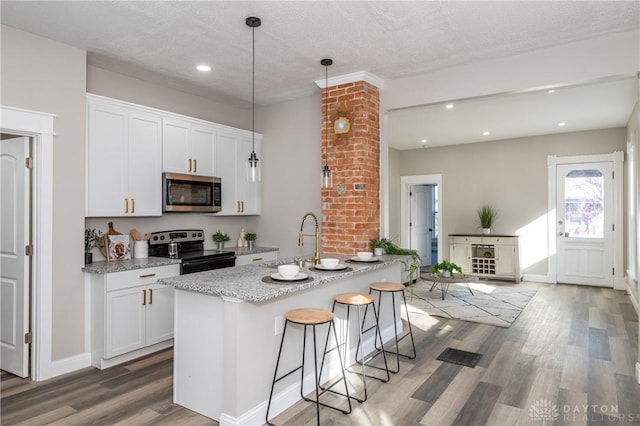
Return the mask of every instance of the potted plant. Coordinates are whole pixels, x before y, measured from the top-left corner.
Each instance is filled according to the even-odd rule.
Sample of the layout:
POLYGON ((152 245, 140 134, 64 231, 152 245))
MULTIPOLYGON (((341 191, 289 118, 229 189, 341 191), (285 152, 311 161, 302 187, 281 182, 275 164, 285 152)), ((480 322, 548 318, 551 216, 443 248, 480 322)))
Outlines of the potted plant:
POLYGON ((224 249, 224 246, 225 242, 230 241, 230 236, 229 238, 228 234, 224 233, 219 230, 217 230, 212 236, 213 241, 217 243, 217 248, 220 250, 224 249))
POLYGON ((416 250, 402 248, 389 239, 385 238, 370 240, 369 246, 375 251, 377 249, 381 249, 385 254, 394 255, 411 255, 411 261, 407 267, 409 283, 412 289, 412 286, 419 276, 421 266, 423 265, 420 257, 416 250))
POLYGON ((463 276, 462 267, 454 263, 447 260, 443 260, 442 262, 432 266, 431 271, 435 275, 446 277, 450 277, 457 273, 461 277, 463 276))
POLYGON ((93 228, 86 228, 84 235, 84 242, 85 264, 91 264, 92 262, 93 253, 90 251, 97 246, 99 241, 102 236, 102 232, 93 228))
POLYGON ((383 239, 371 239, 370 242, 369 246, 376 256, 379 256, 384 254, 384 244, 383 239))
POLYGON ((490 231, 493 224, 497 215, 497 211, 493 207, 488 205, 485 205, 477 210, 479 220, 479 224, 482 229, 483 234, 488 235, 492 231, 490 231))
POLYGON ((257 237, 257 233, 250 232, 246 232, 248 233, 245 233, 245 239, 248 243, 248 249, 251 250, 254 248, 254 244, 257 237))

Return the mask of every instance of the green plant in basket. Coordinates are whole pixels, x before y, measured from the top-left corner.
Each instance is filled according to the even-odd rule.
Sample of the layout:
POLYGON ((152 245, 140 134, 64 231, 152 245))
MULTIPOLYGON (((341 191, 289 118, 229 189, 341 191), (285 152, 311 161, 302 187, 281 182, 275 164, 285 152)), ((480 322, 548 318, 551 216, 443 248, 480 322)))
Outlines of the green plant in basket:
POLYGON ((257 238, 257 233, 248 232, 246 233, 245 234, 245 240, 248 241, 255 241, 257 238))
POLYGON ((477 210, 480 227, 483 229, 490 229, 492 226, 498 213, 493 207, 488 205, 485 205, 477 210))
POLYGON ((443 275, 447 274, 452 276, 457 273, 459 277, 463 277, 464 275, 462 272, 462 267, 454 263, 444 259, 441 263, 436 264, 432 266, 431 271, 434 275, 443 275))

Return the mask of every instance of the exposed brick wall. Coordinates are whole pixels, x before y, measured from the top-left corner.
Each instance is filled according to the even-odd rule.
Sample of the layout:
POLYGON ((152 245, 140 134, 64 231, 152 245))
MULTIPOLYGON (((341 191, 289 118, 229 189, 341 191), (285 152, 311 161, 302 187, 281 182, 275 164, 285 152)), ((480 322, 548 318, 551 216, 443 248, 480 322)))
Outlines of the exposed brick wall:
POLYGON ((379 89, 363 80, 327 88, 323 90, 322 105, 323 122, 322 137, 323 144, 321 165, 325 164, 325 147, 327 147, 327 160, 333 176, 333 187, 329 189, 322 189, 322 253, 350 254, 367 249, 370 239, 379 237, 380 221, 379 191, 380 187, 380 174, 379 89), (347 116, 351 124, 351 130, 345 135, 336 135, 333 130, 333 123, 338 116, 347 116), (342 195, 338 192, 339 186, 343 186, 346 191, 342 195), (356 184, 363 184, 363 188, 359 190, 354 189, 356 184), (327 123, 327 112, 330 119, 327 123))

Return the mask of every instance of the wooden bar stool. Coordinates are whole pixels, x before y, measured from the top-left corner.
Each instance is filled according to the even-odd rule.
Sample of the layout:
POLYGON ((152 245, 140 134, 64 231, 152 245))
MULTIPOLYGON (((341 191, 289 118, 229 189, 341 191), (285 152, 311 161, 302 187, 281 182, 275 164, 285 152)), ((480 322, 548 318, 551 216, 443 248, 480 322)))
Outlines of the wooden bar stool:
POLYGON ((351 411, 351 400, 349 395, 342 357, 338 350, 338 356, 342 373, 342 377, 329 385, 320 392, 320 387, 317 360, 316 326, 328 324, 327 340, 332 329, 334 338, 338 342, 334 321, 333 323, 334 316, 332 312, 325 309, 315 308, 302 308, 288 311, 285 316, 285 322, 271 389, 267 410, 265 418, 268 425, 273 425, 268 421, 270 407, 276 382, 280 381, 295 372, 301 369, 300 393, 303 400, 316 403, 317 424, 320 425, 320 405, 337 410, 348 415, 351 411), (303 336, 302 363, 290 371, 278 377, 278 369, 288 324, 290 323, 304 325, 303 336), (305 397, 303 393, 307 330, 308 326, 312 327, 313 337, 313 349, 316 396, 315 400, 305 397), (344 382, 346 394, 344 395, 348 403, 348 410, 344 410, 337 407, 320 402, 320 396, 342 381, 344 382))
POLYGON ((385 352, 381 351, 365 360, 365 355, 363 352, 363 333, 373 329, 376 333, 374 340, 378 338, 382 341, 378 321, 378 312, 374 304, 375 299, 371 294, 359 293, 343 293, 335 296, 332 311, 335 315, 336 304, 345 305, 347 310, 346 321, 346 330, 344 342, 337 342, 334 348, 328 349, 329 340, 327 335, 320 375, 322 375, 322 367, 324 363, 324 358, 330 351, 343 349, 342 358, 346 361, 346 349, 348 345, 349 325, 351 307, 355 307, 357 312, 357 320, 359 336, 355 354, 355 361, 361 365, 361 373, 357 373, 348 369, 346 370, 352 373, 361 374, 363 383, 364 395, 361 399, 354 396, 350 397, 360 402, 367 401, 367 394, 366 379, 367 377, 379 380, 383 382, 388 382, 390 378, 385 352), (382 352, 385 367, 370 366, 386 372, 386 378, 382 378, 366 374, 366 364, 382 352), (375 320, 374 325, 364 331, 365 324, 360 312, 362 306, 368 307, 370 304, 373 308, 375 320), (358 352, 360 349, 360 359, 358 359, 358 352))
MULTIPOLYGON (((381 346, 378 348, 376 340, 376 349, 396 355, 396 371, 390 370, 392 373, 396 373, 400 370, 399 357, 402 356, 411 359, 415 359, 416 355, 415 343, 414 340, 406 300, 404 293, 405 286, 403 284, 395 282, 375 282, 370 284, 370 295, 373 291, 378 292, 378 313, 380 313, 381 302, 384 294, 391 294, 391 299, 393 314, 393 320, 395 336, 395 351, 390 351, 385 349, 380 339, 381 346), (400 292, 407 314, 407 320, 409 331, 401 337, 398 337, 397 318, 395 308, 395 294, 400 292), (412 345, 413 355, 404 354, 400 353, 399 346, 399 342, 408 336, 410 336, 412 345)), ((365 318, 368 309, 368 305, 365 311, 365 318)))

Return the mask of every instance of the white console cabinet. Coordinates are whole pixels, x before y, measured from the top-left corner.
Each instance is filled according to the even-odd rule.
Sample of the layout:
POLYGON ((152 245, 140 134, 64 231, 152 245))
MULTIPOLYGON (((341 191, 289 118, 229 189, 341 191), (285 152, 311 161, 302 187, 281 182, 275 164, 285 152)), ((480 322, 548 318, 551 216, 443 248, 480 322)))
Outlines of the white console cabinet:
POLYGON ((91 299, 91 341, 92 363, 97 368, 106 368, 172 345, 174 330, 174 291, 173 287, 156 284, 158 279, 180 275, 179 265, 164 266, 101 274, 87 274, 91 299))
POLYGON ((450 253, 451 261, 461 266, 465 274, 470 274, 485 278, 509 279, 519 283, 521 279, 519 252, 519 236, 507 235, 469 235, 455 234, 450 236, 450 253))

